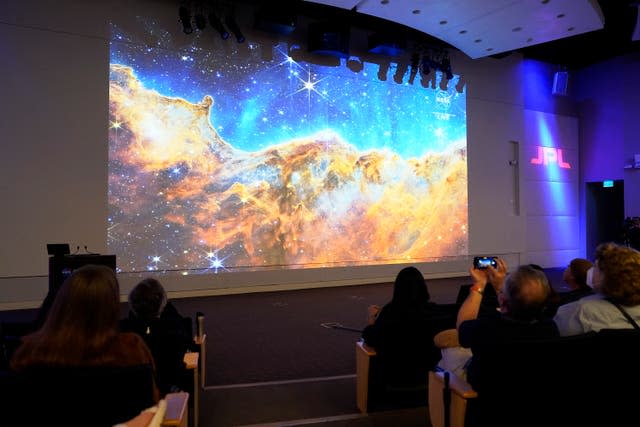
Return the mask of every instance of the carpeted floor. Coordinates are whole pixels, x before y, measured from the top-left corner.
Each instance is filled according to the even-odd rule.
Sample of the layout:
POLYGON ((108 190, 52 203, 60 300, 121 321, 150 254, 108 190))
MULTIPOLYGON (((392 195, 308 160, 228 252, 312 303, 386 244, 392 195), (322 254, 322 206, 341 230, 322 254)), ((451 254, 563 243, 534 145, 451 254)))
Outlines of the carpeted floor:
MULTIPOLYGON (((366 311, 369 304, 382 305, 391 299, 392 284, 369 285, 221 296, 178 300, 174 302, 184 315, 194 315, 197 310, 205 313, 205 328, 207 332, 207 375, 206 384, 211 386, 349 375, 355 374, 354 346, 361 333, 349 329, 361 330, 366 325, 366 311), (346 329, 324 328, 322 324, 332 322, 342 324, 346 329)), ((454 303, 460 286, 469 283, 469 277, 428 280, 428 284, 433 301, 444 304, 454 303)), ((548 269, 547 273, 555 288, 562 289, 561 269, 548 269)))
MULTIPOLYGON (((391 298, 392 284, 377 284, 345 287, 210 297, 191 300, 177 299, 174 303, 183 314, 204 312, 208 344, 207 363, 207 385, 219 385, 289 380, 355 374, 354 346, 360 335, 360 330, 365 326, 367 307, 371 304, 384 304, 391 298), (345 327, 337 329, 322 326, 328 323, 337 323, 345 327)), ((465 279, 441 279, 438 284, 430 287, 443 303, 454 301, 459 286, 465 279)))

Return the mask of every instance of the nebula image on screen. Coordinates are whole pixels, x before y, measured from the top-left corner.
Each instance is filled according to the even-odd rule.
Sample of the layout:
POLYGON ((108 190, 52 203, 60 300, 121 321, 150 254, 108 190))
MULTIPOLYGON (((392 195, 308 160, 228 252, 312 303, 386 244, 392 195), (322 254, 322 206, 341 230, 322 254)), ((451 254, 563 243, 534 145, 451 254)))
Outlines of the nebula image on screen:
POLYGON ((341 58, 341 66, 327 66, 292 58, 293 47, 281 42, 261 46, 251 42, 241 50, 167 49, 168 39, 161 48, 134 42, 131 36, 115 28, 111 44, 109 86, 108 249, 118 257, 119 270, 200 272, 251 271, 266 268, 308 268, 416 262, 468 254, 466 90, 456 91, 457 75, 445 89, 425 87, 419 83, 394 82, 392 65, 387 81, 378 79, 378 64, 364 62, 361 72, 352 72, 341 58), (270 49, 267 58, 258 51, 270 49))

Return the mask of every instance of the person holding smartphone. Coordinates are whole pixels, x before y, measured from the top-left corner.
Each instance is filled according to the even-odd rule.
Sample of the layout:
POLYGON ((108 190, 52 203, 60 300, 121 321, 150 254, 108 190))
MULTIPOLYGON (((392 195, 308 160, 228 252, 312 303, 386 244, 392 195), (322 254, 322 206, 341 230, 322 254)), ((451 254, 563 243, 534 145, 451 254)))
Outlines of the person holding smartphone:
MULTIPOLYGON (((559 335, 558 329, 552 319, 545 316, 545 308, 552 289, 544 272, 530 265, 522 265, 507 276, 507 266, 504 260, 497 258, 496 268, 491 265, 481 269, 474 266, 469 270, 474 283, 469 294, 458 311, 456 324, 460 346, 471 349, 472 356, 467 366, 467 381, 481 394, 484 379, 490 382, 490 378, 482 378, 477 373, 482 371, 482 365, 488 356, 495 354, 495 349, 511 340, 555 337, 559 335), (478 316, 482 297, 489 281, 494 288, 498 297, 500 311, 498 316, 478 316)), ((485 361, 489 363, 494 363, 493 359, 485 361)))

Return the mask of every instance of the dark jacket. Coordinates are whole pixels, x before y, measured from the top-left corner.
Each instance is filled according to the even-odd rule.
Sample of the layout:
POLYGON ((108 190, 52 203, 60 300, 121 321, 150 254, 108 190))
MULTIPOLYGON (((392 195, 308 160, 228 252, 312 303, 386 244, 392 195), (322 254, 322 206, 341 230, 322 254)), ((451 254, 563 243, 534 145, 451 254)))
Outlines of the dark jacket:
POLYGON ((186 368, 183 361, 184 354, 192 348, 193 342, 191 319, 180 315, 171 302, 167 303, 160 317, 152 319, 137 318, 132 312, 119 323, 122 331, 134 332, 142 337, 151 351, 155 362, 159 388, 163 395, 167 393, 178 389, 183 390, 189 386, 184 382, 188 380, 186 373, 186 368))
POLYGON ((426 385, 428 371, 433 369, 441 358, 440 350, 433 344, 433 337, 442 330, 455 327, 455 317, 435 303, 427 303, 422 306, 410 308, 397 306, 390 302, 383 307, 374 324, 366 327, 363 332, 363 338, 366 344, 376 349, 378 355, 381 380, 388 386, 397 386, 426 385))

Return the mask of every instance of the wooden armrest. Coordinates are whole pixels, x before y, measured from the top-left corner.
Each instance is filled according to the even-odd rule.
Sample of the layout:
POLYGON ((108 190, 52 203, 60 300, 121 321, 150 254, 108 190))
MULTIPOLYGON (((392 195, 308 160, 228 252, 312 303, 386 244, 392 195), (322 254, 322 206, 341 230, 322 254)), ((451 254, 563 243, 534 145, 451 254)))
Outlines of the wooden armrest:
POLYGON ((375 357, 377 354, 375 350, 367 345, 362 341, 358 341, 356 344, 356 399, 357 407, 360 409, 361 413, 367 413, 369 396, 368 397, 370 362, 371 357, 375 357))
POLYGON ((452 373, 449 374, 450 402, 446 409, 444 396, 445 388, 444 372, 435 372, 431 371, 428 378, 429 414, 432 427, 464 427, 465 423, 467 399, 477 398, 477 392, 471 388, 470 384, 452 373), (445 416, 447 409, 449 414, 449 421, 448 426, 445 426, 445 416))
POLYGON ((199 354, 198 352, 188 352, 184 354, 183 360, 188 370, 189 369, 197 369, 198 366, 199 354))
MULTIPOLYGON (((468 382, 456 375, 450 372, 449 379, 449 386, 452 391, 457 394, 464 399, 468 399, 477 398, 477 393, 468 382)), ((434 380, 442 383, 444 388, 444 372, 441 371, 437 372, 432 372, 434 380)), ((430 377, 431 379, 431 372, 430 377)))
POLYGON ((357 347, 358 349, 363 351, 367 356, 376 356, 377 354, 376 350, 373 348, 365 344, 364 341, 358 341, 357 343, 357 347))
POLYGON ((187 411, 188 403, 189 393, 185 392, 178 392, 176 393, 169 393, 165 396, 166 404, 166 410, 162 425, 163 427, 176 426, 188 426, 188 409, 187 411))
POLYGON ((455 328, 451 329, 443 330, 434 336, 434 344, 440 349, 460 346, 458 339, 458 335, 457 330, 455 328))

